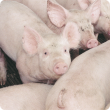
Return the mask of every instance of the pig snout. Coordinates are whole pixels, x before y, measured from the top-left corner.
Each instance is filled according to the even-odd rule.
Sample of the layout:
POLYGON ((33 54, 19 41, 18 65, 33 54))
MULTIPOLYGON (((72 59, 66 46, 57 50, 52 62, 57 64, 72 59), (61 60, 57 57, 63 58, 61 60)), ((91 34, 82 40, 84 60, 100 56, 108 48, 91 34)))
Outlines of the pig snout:
POLYGON ((54 67, 54 69, 53 69, 55 73, 61 75, 59 74, 63 74, 67 72, 68 68, 67 64, 63 62, 61 62, 57 63, 54 67))
POLYGON ((93 48, 97 46, 98 46, 98 41, 95 39, 90 39, 87 43, 87 48, 93 48))

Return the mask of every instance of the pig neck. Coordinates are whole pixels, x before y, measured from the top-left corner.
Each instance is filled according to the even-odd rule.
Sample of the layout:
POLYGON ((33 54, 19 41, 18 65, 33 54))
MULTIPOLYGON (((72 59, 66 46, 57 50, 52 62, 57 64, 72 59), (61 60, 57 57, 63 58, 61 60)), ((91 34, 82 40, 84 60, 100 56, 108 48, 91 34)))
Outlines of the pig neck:
MULTIPOLYGON (((106 85, 110 83, 109 76, 110 78, 110 63, 108 59, 110 59, 110 41, 109 41, 108 42, 107 41, 105 45, 106 46, 100 45, 100 47, 95 48, 91 51, 88 51, 75 59, 72 63, 70 68, 68 72, 68 73, 72 73, 74 70, 75 72, 74 71, 75 75, 71 74, 72 75, 74 76, 80 74, 79 75, 79 76, 83 75, 90 76, 98 85, 99 86, 102 93, 106 98, 106 102, 107 104, 109 100, 110 102, 110 97, 107 96, 110 96, 110 87, 106 86, 106 85), (85 67, 86 64, 86 69, 85 67)), ((69 76, 70 77, 72 78, 72 76, 69 76)))

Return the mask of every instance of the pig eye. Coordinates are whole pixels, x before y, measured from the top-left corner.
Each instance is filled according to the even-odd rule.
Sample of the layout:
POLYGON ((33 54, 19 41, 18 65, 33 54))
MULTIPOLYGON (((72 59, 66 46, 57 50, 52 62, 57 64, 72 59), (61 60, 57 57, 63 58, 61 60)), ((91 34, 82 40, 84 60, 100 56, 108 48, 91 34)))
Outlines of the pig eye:
POLYGON ((66 49, 64 49, 64 53, 68 53, 68 50, 66 49))
POLYGON ((49 55, 49 53, 47 49, 44 49, 43 52, 43 56, 45 57, 49 55))
POLYGON ((45 55, 47 55, 47 52, 44 52, 45 55))

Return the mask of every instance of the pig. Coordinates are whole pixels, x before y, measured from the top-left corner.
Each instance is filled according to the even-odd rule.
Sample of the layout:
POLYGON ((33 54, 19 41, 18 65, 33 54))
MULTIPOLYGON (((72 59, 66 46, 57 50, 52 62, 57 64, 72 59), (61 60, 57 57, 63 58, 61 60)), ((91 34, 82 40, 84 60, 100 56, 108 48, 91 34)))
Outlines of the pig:
POLYGON ((48 93, 52 87, 52 85, 43 84, 37 83, 29 83, 25 84, 17 85, 1 88, 0 91, 0 110, 45 110, 45 104, 46 98, 48 94, 48 93))
MULTIPOLYGON (((68 10, 63 7, 54 0, 39 0, 41 1, 35 0, 13 0, 19 2, 27 6, 35 12, 45 23, 51 30, 58 34, 59 34, 63 31, 65 26, 69 24, 67 23, 75 23, 77 25, 80 36, 81 34, 80 48, 84 49, 96 47, 98 44, 98 42, 94 34, 93 26, 92 26, 91 22, 96 22, 98 17, 100 14, 100 1, 98 1, 89 7, 86 11, 78 10, 68 10), (96 16, 92 16, 93 13, 96 16), (89 17, 91 17, 91 20, 89 20, 89 17), (94 8, 97 8, 95 11, 94 8)), ((7 1, 13 1, 11 0, 4 0, 7 1)))
POLYGON ((46 110, 104 110, 106 106, 110 103, 110 60, 109 62, 110 56, 110 41, 108 41, 100 45, 95 48, 89 50, 80 55, 73 60, 69 69, 68 72, 58 79, 57 81, 48 94, 46 102, 46 110))
MULTIPOLYGON (((77 48, 79 44, 80 39, 77 27, 75 24, 69 24, 65 27, 64 32, 60 35, 53 33, 37 15, 30 9, 26 6, 20 3, 13 1, 2 1, 0 5, 0 47, 12 60, 16 62, 16 66, 19 72, 20 76, 21 79, 23 83, 36 82, 44 80, 56 80, 65 73, 66 73, 71 63, 71 61, 69 51, 70 48, 77 48), (74 38, 71 34, 73 35, 74 32, 74 38)), ((2 76, 1 85, 5 80, 2 78, 4 77, 6 73, 4 71, 4 76, 2 76)), ((0 61, 4 61, 3 57, 0 57, 0 61)), ((0 73, 2 72, 0 69, 0 73)))
MULTIPOLYGON (((94 25, 94 29, 95 33, 103 33, 108 41, 109 38, 110 40, 110 12, 107 10, 110 10, 110 0, 101 0, 101 8, 100 15, 97 22, 92 25, 94 25)), ((91 4, 96 0, 67 0, 69 1, 63 0, 55 0, 58 2, 62 5, 68 9, 80 9, 84 10, 89 7, 90 3, 91 4)))

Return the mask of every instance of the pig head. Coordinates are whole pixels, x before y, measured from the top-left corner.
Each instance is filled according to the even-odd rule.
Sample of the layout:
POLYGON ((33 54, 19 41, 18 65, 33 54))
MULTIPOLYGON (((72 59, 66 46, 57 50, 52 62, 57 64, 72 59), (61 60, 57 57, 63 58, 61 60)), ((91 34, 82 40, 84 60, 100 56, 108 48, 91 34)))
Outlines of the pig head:
MULTIPOLYGON (((106 0, 101 0, 101 10, 100 15, 97 22, 94 24, 94 29, 95 33, 101 33, 105 34, 106 39, 110 39, 110 12, 107 10, 110 10, 110 2, 106 0)), ((81 1, 83 0, 78 0, 79 2, 79 6, 80 4, 81 9, 83 9, 83 10, 87 8, 89 5, 90 4, 94 2, 94 0, 87 0, 81 1)))
MULTIPOLYGON (((98 7, 98 3, 97 5, 95 4, 92 5, 87 11, 77 10, 68 10, 64 8, 57 3, 53 3, 49 0, 47 2, 47 11, 50 21, 55 25, 57 25, 57 27, 61 27, 60 28, 65 26, 69 23, 73 23, 72 22, 76 23, 76 24, 78 27, 79 32, 81 35, 81 37, 80 48, 84 48, 83 49, 96 47, 98 44, 98 42, 96 38, 95 37, 93 27, 91 23, 91 22, 94 18, 96 20, 97 18, 92 17, 92 14, 95 13, 98 15, 98 13, 93 11, 94 7, 98 7), (91 19, 90 21, 88 16, 91 16, 92 20, 91 19)), ((98 8, 97 10, 99 10, 98 8)), ((93 22, 95 22, 94 20, 93 22)))

